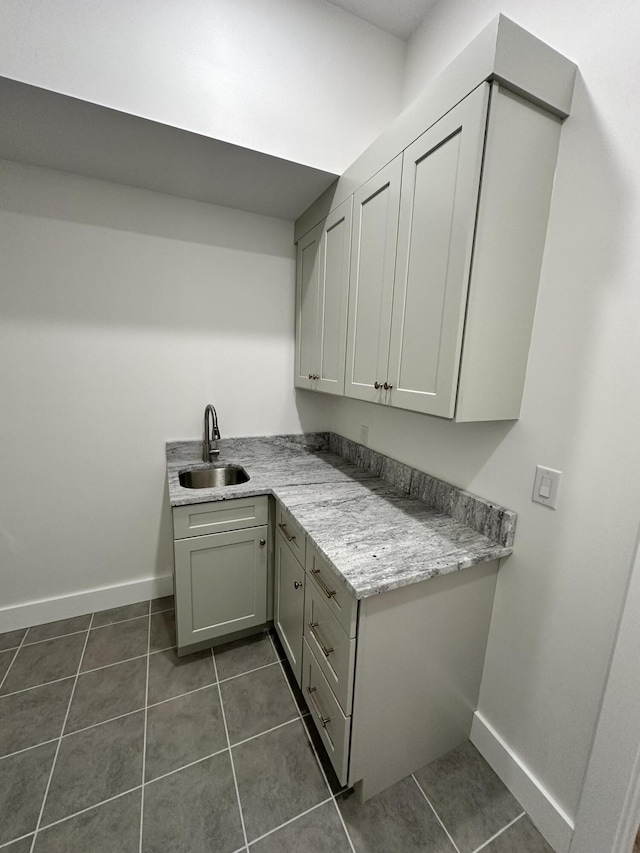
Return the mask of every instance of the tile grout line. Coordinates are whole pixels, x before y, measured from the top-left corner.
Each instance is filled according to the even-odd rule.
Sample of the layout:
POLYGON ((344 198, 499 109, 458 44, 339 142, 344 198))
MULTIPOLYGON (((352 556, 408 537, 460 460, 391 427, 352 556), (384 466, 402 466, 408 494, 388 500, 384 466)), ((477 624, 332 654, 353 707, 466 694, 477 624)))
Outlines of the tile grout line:
POLYGON ((40 746, 48 745, 48 744, 56 742, 59 738, 58 736, 47 740, 15 751, 4 755, 0 756, 0 762, 4 760, 34 749, 40 746))
POLYGON ((412 773, 411 777, 433 813, 454 848, 457 853, 461 853, 453 838, 428 797, 426 793, 418 781, 414 773, 412 773))
POLYGON ((217 664, 216 663, 214 649, 211 647, 211 656, 218 690, 218 694, 229 754, 237 801, 241 825, 244 841, 244 850, 248 852, 248 840, 238 785, 234 762, 231 747, 226 718, 220 685, 218 678, 217 664))
POLYGON ((151 611, 152 603, 149 599, 148 612, 148 632, 147 643, 146 666, 145 700, 144 717, 143 741, 142 760, 142 778, 140 812, 139 851, 142 853, 143 839, 144 801, 146 762, 147 720, 148 716, 148 701, 149 681, 150 659, 151 625, 151 611))
POLYGON ((16 649, 10 664, 6 672, 3 677, 0 681, 0 691, 7 678, 20 651, 24 644, 24 641, 28 632, 26 631, 19 645, 16 649))
POLYGON ((266 730, 237 742, 230 744, 230 749, 234 748, 252 741, 260 737, 285 727, 299 720, 299 716, 296 716, 282 723, 276 725, 266 730))
POLYGON ((82 663, 86 650, 90 631, 93 620, 93 614, 92 614, 86 635, 81 655, 80 656, 74 681, 57 745, 53 759, 36 826, 34 832, 30 853, 33 853, 37 836, 41 823, 55 769, 57 759, 62 742, 63 735, 72 704, 79 676, 82 663))
POLYGON ((278 659, 282 674, 285 680, 295 706, 298 711, 298 718, 301 723, 306 737, 313 753, 330 796, 333 801, 339 820, 342 826, 351 849, 352 853, 356 853, 355 847, 352 841, 351 837, 337 803, 336 795, 332 791, 323 767, 314 744, 310 735, 304 722, 302 711, 297 702, 291 686, 287 677, 282 660, 279 655, 272 636, 268 634, 269 639, 278 659))
MULTIPOLYGON (((25 630, 25 634, 19 646, 1 651, 9 651, 18 650, 22 645, 27 646, 32 646, 58 639, 83 633, 89 630, 99 630, 139 619, 146 618, 175 610, 173 607, 164 610, 151 612, 146 615, 137 616, 119 620, 102 625, 96 625, 90 628, 86 628, 66 633, 28 642, 24 642, 27 638, 29 630, 34 627, 40 627, 39 625, 31 626, 25 630)), ((90 615, 94 616, 101 611, 97 611, 90 615)))
POLYGON ((219 679, 219 683, 226 683, 230 681, 259 671, 276 665, 280 662, 277 660, 268 664, 262 665, 253 669, 231 676, 225 678, 219 679))
POLYGON ((164 779, 181 771, 189 768, 229 751, 228 746, 221 749, 188 763, 189 764, 182 765, 158 776, 151 779, 147 782, 145 782, 145 788, 160 780, 164 779))
POLYGON ((101 801, 93 805, 84 808, 78 811, 57 820, 44 825, 40 827, 39 832, 40 832, 70 820, 82 814, 84 814, 94 809, 97 809, 102 806, 141 789, 142 785, 139 785, 134 787, 101 801))
POLYGON ((249 847, 266 838, 283 828, 291 824, 324 805, 332 801, 333 797, 329 796, 324 800, 317 804, 305 810, 299 814, 260 836, 249 843, 249 847))
POLYGON ((479 853, 483 850, 487 848, 489 844, 502 834, 513 825, 520 820, 526 815, 526 811, 524 811, 520 814, 501 829, 475 849, 472 853, 479 853))
POLYGON ((23 840, 27 839, 31 837, 32 833, 27 833, 8 842, 3 842, 0 846, 0 850, 5 849, 17 842, 23 840))

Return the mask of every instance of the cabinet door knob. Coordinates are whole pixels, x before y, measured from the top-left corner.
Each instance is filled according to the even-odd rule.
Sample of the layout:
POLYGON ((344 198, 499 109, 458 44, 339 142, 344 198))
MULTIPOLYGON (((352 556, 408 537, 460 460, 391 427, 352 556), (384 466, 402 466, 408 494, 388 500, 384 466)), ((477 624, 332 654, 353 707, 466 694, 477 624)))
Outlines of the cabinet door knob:
POLYGON ((384 386, 383 386, 385 390, 391 390, 393 386, 393 385, 385 381, 384 386))
POLYGON ((308 375, 308 379, 311 380, 315 377, 312 376, 314 375, 310 373, 308 375))
POLYGON ((302 585, 302 583, 298 581, 294 581, 294 587, 295 589, 299 589, 302 585))
POLYGON ((264 539, 260 539, 259 542, 260 546, 265 546, 266 544, 266 540, 264 539))
POLYGON ((375 381, 374 384, 374 388, 377 390, 381 388, 382 387, 380 383, 377 381, 375 381))

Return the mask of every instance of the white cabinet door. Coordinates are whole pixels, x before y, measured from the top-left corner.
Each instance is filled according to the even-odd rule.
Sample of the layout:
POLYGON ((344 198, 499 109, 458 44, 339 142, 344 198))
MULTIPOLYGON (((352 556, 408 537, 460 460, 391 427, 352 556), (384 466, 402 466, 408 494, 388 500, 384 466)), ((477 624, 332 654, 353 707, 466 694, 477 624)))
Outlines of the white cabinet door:
POLYGON ((446 417, 454 416, 467 294, 471 265, 490 84, 483 84, 420 137, 404 153, 402 185, 388 380, 392 387, 386 400, 394 406, 446 417))
POLYGON ((175 587, 178 655, 189 646, 266 623, 267 609, 267 550, 268 526, 263 526, 178 540, 175 543, 175 587))
POLYGON ((344 395, 346 333, 352 215, 352 198, 349 198, 330 213, 324 224, 320 244, 317 344, 316 367, 315 372, 318 378, 314 386, 316 390, 339 395, 344 395))
POLYGON ((347 344, 345 395, 373 402, 385 402, 385 392, 382 387, 387 378, 387 373, 398 224, 402 155, 399 155, 357 191, 354 196, 347 344))
POLYGON ((321 223, 299 240, 297 251, 296 312, 295 367, 294 386, 301 388, 316 388, 318 340, 319 289, 319 269, 320 243, 323 227, 321 223))
POLYGON ((302 639, 303 635, 305 574, 303 569, 283 540, 282 536, 279 532, 276 536, 275 551, 275 582, 274 625, 296 678, 298 684, 301 685, 302 663, 302 639))

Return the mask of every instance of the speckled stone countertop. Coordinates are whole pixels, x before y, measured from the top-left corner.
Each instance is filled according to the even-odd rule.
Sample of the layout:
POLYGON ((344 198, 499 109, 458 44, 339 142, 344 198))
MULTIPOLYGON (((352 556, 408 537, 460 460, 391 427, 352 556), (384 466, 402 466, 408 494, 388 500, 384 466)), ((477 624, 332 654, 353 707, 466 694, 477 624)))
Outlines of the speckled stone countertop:
MULTIPOLYGON (((214 464, 241 464, 251 479, 242 485, 197 490, 181 488, 178 477, 180 470, 209 466, 201 460, 201 442, 168 442, 167 447, 167 472, 170 503, 175 506, 267 494, 274 494, 293 515, 355 596, 362 598, 509 555, 512 551, 511 545, 495 541, 409 494, 409 486, 402 490, 341 456, 328 452, 329 434, 317 434, 309 436, 281 436, 219 440, 220 456, 214 464)), ((503 514, 510 511, 486 503, 503 514)))

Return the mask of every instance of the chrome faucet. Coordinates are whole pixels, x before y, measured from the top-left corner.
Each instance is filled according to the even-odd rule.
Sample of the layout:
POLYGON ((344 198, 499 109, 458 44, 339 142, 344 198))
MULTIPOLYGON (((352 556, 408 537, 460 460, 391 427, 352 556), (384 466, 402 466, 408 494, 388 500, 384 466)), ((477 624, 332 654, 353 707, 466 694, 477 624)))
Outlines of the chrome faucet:
POLYGON ((210 462, 219 455, 219 450, 216 445, 216 441, 220 439, 220 433, 218 423, 216 410, 212 404, 207 404, 204 413, 203 447, 202 458, 204 462, 210 462))

